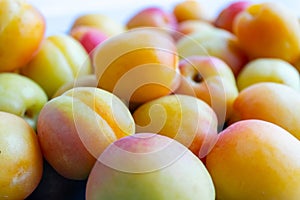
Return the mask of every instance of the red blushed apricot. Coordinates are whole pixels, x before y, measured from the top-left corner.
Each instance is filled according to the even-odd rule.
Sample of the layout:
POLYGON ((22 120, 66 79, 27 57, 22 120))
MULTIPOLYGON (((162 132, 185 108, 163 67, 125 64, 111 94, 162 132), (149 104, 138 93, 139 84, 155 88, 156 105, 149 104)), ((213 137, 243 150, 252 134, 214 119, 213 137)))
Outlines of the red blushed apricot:
POLYGON ((70 35, 80 42, 85 49, 89 54, 101 43, 109 37, 96 28, 94 28, 86 26, 79 26, 74 28, 73 28, 70 33, 70 35))
POLYGON ((217 16, 214 22, 214 25, 219 28, 222 28, 228 31, 233 32, 233 23, 235 18, 240 12, 245 10, 247 7, 251 5, 251 1, 247 1, 243 0, 245 1, 237 1, 230 4, 228 6, 221 10, 221 11, 217 16))
POLYGON ((179 65, 180 74, 182 75, 182 79, 179 88, 174 92, 177 94, 184 94, 194 96, 204 101, 209 105, 210 105, 217 115, 219 125, 225 124, 223 123, 228 120, 232 112, 232 105, 235 99, 238 95, 238 91, 234 75, 231 69, 225 62, 218 58, 211 56, 191 56, 184 59, 180 60, 179 65))
POLYGON ((128 109, 119 98, 108 92, 95 87, 77 87, 66 92, 58 97, 54 98, 45 105, 41 111, 38 119, 37 132, 43 154, 45 158, 56 171, 63 176, 70 179, 81 180, 86 179, 96 160, 99 156, 109 144, 122 137, 133 134, 135 130, 134 121, 128 109))
POLYGON ((177 22, 175 17, 173 14, 166 11, 158 7, 149 7, 144 9, 132 16, 129 20, 126 25, 128 29, 131 29, 141 27, 155 27, 169 29, 173 30, 177 28, 177 22))
POLYGON ((125 26, 118 22, 105 15, 98 13, 91 13, 89 14, 84 14, 76 18, 72 25, 71 30, 71 32, 74 28, 79 27, 85 26, 86 27, 96 28, 97 29, 106 35, 110 37, 121 33, 125 31, 126 30, 125 26))
POLYGON ((198 158, 194 155, 185 147, 178 142, 168 137, 151 133, 140 133, 120 139, 108 147, 95 164, 88 178, 86 189, 86 200, 107 199, 112 199, 116 200, 123 199, 164 200, 173 200, 177 199, 184 200, 215 200, 215 192, 212 180, 205 167, 198 158))

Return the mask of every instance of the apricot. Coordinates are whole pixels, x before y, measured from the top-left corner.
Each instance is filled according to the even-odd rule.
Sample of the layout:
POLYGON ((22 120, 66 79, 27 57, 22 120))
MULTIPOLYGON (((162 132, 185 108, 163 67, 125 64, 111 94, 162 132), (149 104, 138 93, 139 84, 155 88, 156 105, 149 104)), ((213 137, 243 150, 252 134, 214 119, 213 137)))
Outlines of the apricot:
POLYGON ((231 123, 234 121, 249 119, 259 119, 271 122, 275 124, 280 126, 288 131, 293 135, 299 139, 300 139, 300 126, 299 122, 300 118, 300 93, 294 89, 286 85, 278 83, 266 82, 260 82, 262 83, 257 83, 250 86, 241 91, 235 100, 233 106, 233 114, 231 119, 231 123))
POLYGON ((30 4, 25 1, 21 0, 1 0, 0 5, 1 10, 0 15, 0 72, 7 72, 14 71, 22 67, 31 60, 35 53, 37 52, 44 37, 45 31, 45 20, 43 15, 34 7, 30 4))
POLYGON ((80 43, 72 37, 63 33, 58 35, 52 35, 47 37, 42 44, 41 48, 28 64, 21 69, 20 73, 30 78, 40 85, 44 90, 50 99, 56 91, 64 84, 77 78, 81 76, 91 74, 93 70, 91 65, 91 61, 88 54, 80 43))
POLYGON ((88 178, 86 190, 86 200, 109 199, 117 199, 130 200, 134 199, 153 200, 215 200, 215 190, 212 180, 203 163, 184 146, 178 142, 168 137, 151 133, 140 133, 134 135, 119 139, 108 147, 103 154, 99 157, 88 178))
POLYGON ((173 33, 174 37, 175 37, 176 41, 183 37, 193 33, 195 32, 199 32, 204 31, 207 29, 214 28, 213 24, 210 23, 205 21, 195 20, 186 20, 179 23, 178 24, 176 32, 173 33))
POLYGON ((248 58, 243 50, 240 46, 238 39, 235 35, 230 32, 223 29, 214 27, 209 27, 211 28, 206 28, 201 31, 197 31, 193 32, 185 37, 183 37, 176 42, 176 46, 178 50, 179 55, 184 58, 191 56, 213 56, 219 58, 224 61, 230 67, 236 77, 240 71, 243 67, 248 61, 248 58))
POLYGON ((261 199, 267 200, 276 199, 284 199, 295 200, 299 199, 300 193, 299 186, 300 188, 300 142, 288 132, 282 128, 272 123, 261 120, 242 120, 231 125, 220 133, 218 141, 206 158, 206 166, 213 180, 216 190, 216 199, 256 200, 261 199))
POLYGON ((180 22, 188 20, 208 20, 208 17, 206 11, 205 13, 205 9, 201 3, 195 0, 184 0, 180 2, 176 3, 173 9, 173 12, 178 22, 180 22))
POLYGON ((84 14, 77 17, 72 24, 70 31, 71 29, 71 31, 77 27, 90 27, 98 29, 100 31, 109 37, 112 36, 117 35, 125 31, 126 27, 122 24, 103 14, 99 13, 87 13, 89 14, 84 14))
POLYGON ((43 166, 43 158, 36 134, 33 128, 22 118, 14 114, 0 111, 0 186, 0 193, 1 199, 15 200, 16 199, 24 199, 28 196, 35 190, 42 178, 43 166))
POLYGON ((272 2, 268 2, 266 3, 262 3, 250 5, 248 8, 241 12, 236 18, 233 25, 233 32, 237 37, 242 48, 251 59, 260 58, 279 58, 291 62, 295 61, 300 55, 300 28, 297 15, 290 9, 278 3, 272 2))
POLYGON ((114 95, 104 90, 94 87, 78 87, 70 90, 46 103, 40 113, 38 120, 37 129, 38 137, 44 157, 49 163, 58 173, 66 178, 77 180, 82 180, 86 179, 96 160, 99 156, 109 144, 122 137, 133 134, 135 131, 134 121, 128 109, 121 100, 114 95))
POLYGON ((210 56, 191 56, 184 59, 180 60, 179 65, 179 69, 182 79, 179 88, 174 92, 177 94, 184 94, 196 97, 204 101, 211 106, 214 111, 217 115, 218 119, 218 124, 221 126, 228 120, 232 112, 232 106, 235 99, 238 95, 238 91, 234 75, 231 69, 225 62, 220 59, 216 57, 210 56))
POLYGON ((233 32, 233 27, 234 21, 236 17, 239 13, 243 11, 249 6, 252 4, 250 1, 246 0, 240 0, 231 3, 225 7, 221 9, 213 23, 216 27, 221 28, 222 28, 228 31, 233 32))
POLYGON ((153 28, 136 28, 127 32, 120 34, 105 41, 95 50, 93 58, 93 63, 95 70, 96 77, 98 81, 98 87, 104 89, 113 93, 122 99, 127 102, 143 103, 172 93, 179 86, 178 63, 179 58, 175 44, 171 36, 162 30, 160 30, 153 28))
POLYGON ((299 73, 295 67, 289 63, 281 59, 269 58, 259 58, 251 61, 244 66, 242 70, 239 74, 237 78, 237 85, 240 91, 241 90, 253 84, 261 82, 274 82, 284 84, 290 86, 296 90, 300 90, 300 77, 299 73))
POLYGON ((96 28, 85 26, 79 26, 74 28, 70 31, 70 35, 81 43, 81 44, 89 54, 91 54, 95 48, 105 40, 109 37, 108 36, 98 29, 96 28))
POLYGON ((176 140, 187 147, 197 156, 201 155, 201 158, 205 157, 214 144, 217 137, 218 120, 216 114, 208 104, 198 98, 186 95, 170 95, 147 102, 136 109, 132 114, 136 124, 136 132, 147 132, 156 133, 167 136, 176 140))
POLYGON ((137 28, 142 27, 155 27, 170 30, 175 30, 177 27, 177 22, 175 16, 171 13, 162 9, 163 8, 157 7, 147 7, 134 14, 126 23, 126 27, 129 29, 137 28))

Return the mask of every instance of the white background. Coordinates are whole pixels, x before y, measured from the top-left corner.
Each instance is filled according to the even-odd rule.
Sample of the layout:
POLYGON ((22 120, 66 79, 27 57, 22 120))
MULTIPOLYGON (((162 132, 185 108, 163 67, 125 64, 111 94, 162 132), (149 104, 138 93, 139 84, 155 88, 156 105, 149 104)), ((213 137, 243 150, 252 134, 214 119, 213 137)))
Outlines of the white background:
MULTIPOLYGON (((143 7, 152 6, 158 6, 168 11, 171 11, 176 3, 183 1, 184 0, 26 0, 39 9, 46 18, 46 23, 47 27, 46 31, 46 35, 50 35, 64 32, 68 31, 76 17, 82 14, 89 13, 101 13, 110 17, 122 23, 126 23, 129 18, 143 7)), ((212 17, 215 16, 218 11, 231 2, 236 0, 198 0, 212 17)), ((300 17, 300 0, 267 0, 270 1, 279 2, 289 7, 300 17)), ((251 0, 251 2, 263 2, 263 0, 251 0)))

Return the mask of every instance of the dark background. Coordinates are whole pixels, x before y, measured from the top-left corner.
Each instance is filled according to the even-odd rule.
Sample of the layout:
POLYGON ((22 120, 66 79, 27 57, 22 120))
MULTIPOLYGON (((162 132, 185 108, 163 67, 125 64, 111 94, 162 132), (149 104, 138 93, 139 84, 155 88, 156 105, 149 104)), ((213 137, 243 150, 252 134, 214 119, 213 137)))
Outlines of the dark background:
POLYGON ((27 198, 24 200, 85 200, 85 194, 86 180, 82 181, 78 181, 67 179, 60 175, 49 165, 47 161, 44 160, 44 164, 43 175, 41 181, 38 186, 31 195, 27 198))

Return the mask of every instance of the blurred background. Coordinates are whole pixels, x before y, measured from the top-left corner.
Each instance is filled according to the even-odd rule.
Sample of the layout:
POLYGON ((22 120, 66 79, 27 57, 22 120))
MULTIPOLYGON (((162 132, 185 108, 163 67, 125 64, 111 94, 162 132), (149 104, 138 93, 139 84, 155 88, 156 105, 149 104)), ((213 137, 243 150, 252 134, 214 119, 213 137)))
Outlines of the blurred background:
MULTIPOLYGON (((49 35, 68 31, 72 23, 77 16, 87 13, 101 13, 110 17, 114 19, 125 23, 132 15, 144 7, 151 6, 157 6, 163 8, 167 10, 172 10, 174 5, 179 2, 184 0, 27 0, 31 3, 36 7, 43 13, 46 18, 47 26, 46 34, 49 35)), ((197 0, 203 4, 203 6, 210 17, 214 17, 217 12, 222 8, 228 4, 237 0, 197 0)), ((250 0, 253 2, 267 2, 265 1, 279 2, 291 8, 300 16, 300 0, 250 0)))

